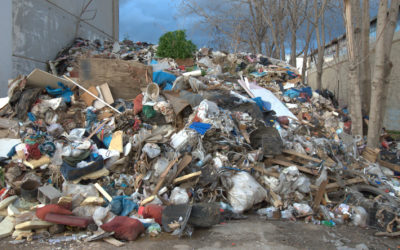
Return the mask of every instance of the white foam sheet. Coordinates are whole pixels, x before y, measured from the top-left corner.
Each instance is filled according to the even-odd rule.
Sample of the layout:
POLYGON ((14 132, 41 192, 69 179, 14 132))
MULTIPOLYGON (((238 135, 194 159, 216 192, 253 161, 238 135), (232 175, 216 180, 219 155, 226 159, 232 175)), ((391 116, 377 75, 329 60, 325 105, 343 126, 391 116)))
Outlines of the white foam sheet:
POLYGON ((19 139, 4 138, 0 138, 0 157, 7 157, 8 152, 16 145, 21 143, 21 140, 19 139))
POLYGON ((251 82, 248 86, 251 93, 256 97, 261 97, 262 100, 271 103, 271 109, 276 112, 276 116, 285 116, 293 118, 293 119, 297 120, 297 118, 280 100, 270 91, 264 88, 258 86, 252 83, 251 82))

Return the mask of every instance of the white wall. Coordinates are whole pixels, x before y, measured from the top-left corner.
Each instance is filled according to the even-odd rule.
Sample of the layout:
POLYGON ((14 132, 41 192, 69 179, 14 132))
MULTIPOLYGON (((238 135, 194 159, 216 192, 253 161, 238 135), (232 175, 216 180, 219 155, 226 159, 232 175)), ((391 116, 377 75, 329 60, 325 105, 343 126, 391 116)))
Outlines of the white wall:
POLYGON ((11 0, 2 1, 0 9, 0 29, 1 37, 0 42, 1 40, 0 47, 0 97, 7 96, 7 91, 8 79, 12 77, 12 66, 11 62, 12 58, 12 4, 11 0))
POLYGON ((46 69, 46 61, 54 59, 60 50, 70 45, 74 39, 77 22, 79 22, 78 36, 87 39, 118 40, 118 24, 119 20, 118 11, 118 0, 94 0, 87 9, 88 10, 80 19, 80 14, 83 7, 89 0, 3 0, 0 10, 0 25, 2 33, 2 43, 0 47, 0 60, 2 66, 0 68, 0 96, 5 96, 7 89, 7 79, 15 77, 20 74, 28 75, 34 68, 46 69))

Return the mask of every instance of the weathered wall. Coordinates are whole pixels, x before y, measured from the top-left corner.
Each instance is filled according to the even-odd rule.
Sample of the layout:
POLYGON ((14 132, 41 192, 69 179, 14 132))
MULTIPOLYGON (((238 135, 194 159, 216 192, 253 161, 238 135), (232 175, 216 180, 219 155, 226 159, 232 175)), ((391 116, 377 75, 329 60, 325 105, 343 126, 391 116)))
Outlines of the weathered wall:
MULTIPOLYGON (((11 65, 11 73, 7 78, 14 77, 19 74, 28 74, 35 68, 46 69, 46 62, 55 58, 56 54, 63 48, 69 45, 74 39, 77 23, 79 23, 78 36, 87 39, 113 39, 118 40, 118 24, 119 20, 118 11, 118 0, 95 0, 91 2, 85 14, 81 16, 82 7, 90 0, 12 0, 12 10, 10 9, 10 16, 12 12, 12 49, 12 60, 8 61, 7 65, 11 65)), ((2 80, 0 89, 7 89, 2 80)), ((1 13, 5 10, 2 5, 1 13)), ((3 92, 0 92, 1 96, 5 96, 3 92)))
MULTIPOLYGON (((391 53, 391 60, 393 63, 393 67, 391 72, 386 107, 386 111, 383 126, 390 130, 400 131, 400 85, 399 81, 400 77, 400 32, 397 32, 394 38, 391 53)), ((322 87, 327 88, 333 92, 334 92, 339 101, 339 105, 343 106, 347 105, 352 97, 350 86, 347 81, 348 75, 348 63, 347 58, 341 58, 327 64, 324 68, 322 79, 322 87)), ((311 68, 308 72, 308 83, 314 90, 316 87, 316 73, 315 68, 311 68)), ((370 60, 372 71, 372 75, 373 77, 374 58, 375 54, 374 50, 371 49, 370 60)))
POLYGON ((8 79, 12 77, 12 66, 11 62, 12 58, 12 5, 11 1, 3 1, 0 10, 0 30, 1 34, 0 57, 0 96, 6 96, 7 92, 7 87, 8 79))

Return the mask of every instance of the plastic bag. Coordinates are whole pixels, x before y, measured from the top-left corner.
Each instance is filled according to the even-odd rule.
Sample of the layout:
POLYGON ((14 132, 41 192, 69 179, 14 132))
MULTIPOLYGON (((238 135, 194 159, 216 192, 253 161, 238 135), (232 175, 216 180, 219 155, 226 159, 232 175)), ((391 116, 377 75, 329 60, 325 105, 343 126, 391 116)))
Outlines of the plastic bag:
POLYGON ((180 204, 184 204, 189 202, 189 197, 185 189, 179 187, 175 187, 172 191, 171 193, 170 200, 171 203, 176 205, 180 204))
POLYGON ((278 209, 272 206, 271 207, 263 208, 257 210, 257 214, 262 215, 266 215, 268 219, 273 217, 275 212, 279 210, 278 209))
POLYGON ((154 176, 158 177, 159 176, 163 173, 167 166, 168 166, 169 162, 165 157, 159 157, 155 163, 153 167, 153 168, 155 171, 154 176))
POLYGON ((263 201, 267 196, 267 192, 251 175, 246 172, 240 172, 236 174, 231 178, 233 186, 228 192, 228 199, 235 212, 240 213, 252 207, 253 205, 263 201))
POLYGON ((294 202, 293 206, 296 211, 299 215, 305 215, 313 212, 312 208, 307 204, 295 203, 294 202))
POLYGON ((353 218, 352 223, 356 226, 365 227, 367 226, 366 222, 368 214, 364 208, 360 206, 357 206, 353 208, 353 218))
POLYGON ((142 151, 146 153, 150 158, 154 158, 160 155, 161 151, 160 147, 157 144, 153 143, 146 143, 143 148, 142 151))

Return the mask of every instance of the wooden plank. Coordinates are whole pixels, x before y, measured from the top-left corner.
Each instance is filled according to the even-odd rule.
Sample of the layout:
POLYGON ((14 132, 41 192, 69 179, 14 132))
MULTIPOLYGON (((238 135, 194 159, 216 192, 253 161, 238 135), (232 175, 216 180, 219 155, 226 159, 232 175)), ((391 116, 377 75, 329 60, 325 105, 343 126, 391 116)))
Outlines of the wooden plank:
POLYGON ((386 161, 384 161, 380 159, 377 160, 378 164, 382 166, 390 169, 397 172, 400 172, 400 166, 396 164, 391 163, 386 161))
POLYGON ((94 185, 99 192, 110 202, 112 201, 112 197, 97 183, 94 184, 96 185, 94 185))
POLYGON ((125 243, 118 240, 112 237, 106 237, 108 238, 103 238, 103 242, 104 241, 117 247, 120 247, 125 245, 125 243))
POLYGON ((143 206, 147 204, 148 203, 149 203, 155 199, 156 195, 152 195, 142 201, 140 204, 140 206, 143 206))
POLYGON ((295 166, 297 167, 299 171, 316 176, 317 174, 318 176, 318 172, 317 170, 313 170, 305 167, 299 166, 290 162, 285 161, 276 159, 272 159, 271 161, 274 165, 275 164, 281 165, 286 167, 295 166))
POLYGON ((279 178, 279 176, 280 174, 276 172, 271 172, 266 170, 259 166, 254 166, 251 168, 263 174, 264 175, 266 175, 274 177, 279 178))
POLYGON ((320 185, 314 200, 313 209, 316 211, 318 209, 323 197, 323 195, 325 192, 326 187, 328 183, 328 180, 324 180, 320 185))
POLYGON ((123 99, 132 99, 142 92, 141 88, 146 88, 148 81, 151 81, 152 77, 152 67, 142 64, 138 62, 114 59, 92 58, 87 59, 81 59, 79 62, 79 75, 82 82, 82 86, 86 87, 86 88, 92 85, 95 86, 108 83, 111 92, 114 99, 122 98, 123 99))
POLYGON ((11 128, 17 128, 18 126, 18 122, 14 120, 5 118, 1 118, 0 116, 0 128, 8 129, 11 128))
POLYGON ((186 175, 179 177, 173 180, 173 184, 177 184, 193 178, 200 176, 202 172, 200 171, 199 171, 186 175))
MULTIPOLYGON (((306 155, 299 153, 293 150, 289 150, 285 149, 281 151, 283 152, 283 153, 296 156, 307 160, 312 161, 316 163, 321 163, 322 161, 323 160, 319 159, 306 155)), ((334 164, 327 162, 323 162, 328 166, 332 166, 334 164)))
POLYGON ((155 195, 157 195, 158 191, 160 190, 163 185, 165 181, 165 179, 169 171, 174 165, 177 162, 178 158, 175 158, 175 159, 171 161, 164 171, 160 176, 157 184, 152 194, 155 195))
POLYGON ((35 87, 44 88, 47 86, 49 86, 53 88, 59 88, 58 84, 56 83, 60 82, 67 86, 71 87, 75 86, 73 84, 65 79, 58 77, 39 69, 34 69, 27 77, 27 86, 31 86, 35 87))
POLYGON ((190 155, 185 155, 179 163, 177 169, 178 169, 177 172, 175 176, 175 178, 183 171, 185 167, 189 165, 189 164, 192 160, 192 156, 190 155))
MULTIPOLYGON (((343 184, 345 186, 346 186, 350 185, 364 182, 364 181, 361 177, 358 177, 350 179, 344 181, 343 184)), ((335 183, 330 183, 326 185, 326 191, 328 192, 333 191, 339 188, 340 188, 340 186, 338 182, 333 182, 335 183)), ((319 187, 314 185, 310 185, 311 189, 312 189, 316 191, 320 188, 319 187)))

